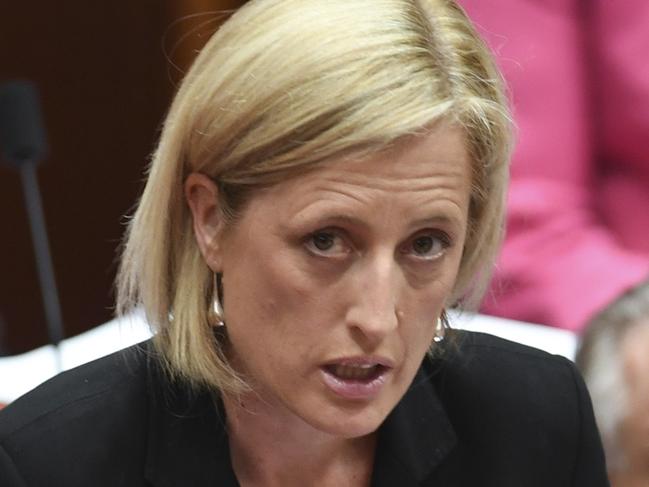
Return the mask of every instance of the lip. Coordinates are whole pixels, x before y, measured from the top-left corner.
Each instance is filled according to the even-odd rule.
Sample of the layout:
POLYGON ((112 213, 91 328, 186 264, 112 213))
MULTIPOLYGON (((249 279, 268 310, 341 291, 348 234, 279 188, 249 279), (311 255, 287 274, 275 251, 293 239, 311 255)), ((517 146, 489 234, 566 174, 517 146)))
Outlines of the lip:
POLYGON ((392 360, 382 357, 372 357, 365 356, 361 357, 355 357, 343 358, 328 362, 320 368, 322 375, 323 381, 329 390, 339 397, 349 400, 368 400, 372 399, 378 395, 387 381, 388 376, 392 371, 394 364, 392 360), (343 379, 334 375, 329 368, 337 365, 354 366, 373 365, 377 365, 381 366, 377 376, 369 380, 365 380, 343 379))

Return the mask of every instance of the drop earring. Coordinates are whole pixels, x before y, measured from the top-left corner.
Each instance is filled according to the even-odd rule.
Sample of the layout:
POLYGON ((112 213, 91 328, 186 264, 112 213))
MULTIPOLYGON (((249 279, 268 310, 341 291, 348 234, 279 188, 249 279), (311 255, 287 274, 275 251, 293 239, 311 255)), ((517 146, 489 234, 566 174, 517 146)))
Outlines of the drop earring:
POLYGON ((225 326, 223 310, 221 303, 222 289, 222 274, 218 273, 214 273, 213 280, 212 305, 210 311, 208 312, 209 322, 212 327, 221 327, 225 326))
POLYGON ((447 318, 445 310, 442 310, 439 318, 438 318, 433 339, 433 342, 438 343, 442 342, 445 337, 446 326, 447 322, 447 318))

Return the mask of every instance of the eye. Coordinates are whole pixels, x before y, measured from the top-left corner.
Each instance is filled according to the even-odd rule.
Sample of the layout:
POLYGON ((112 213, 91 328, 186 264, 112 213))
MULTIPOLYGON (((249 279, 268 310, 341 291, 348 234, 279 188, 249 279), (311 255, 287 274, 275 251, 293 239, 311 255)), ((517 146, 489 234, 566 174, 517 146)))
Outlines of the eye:
POLYGON ((343 238, 337 233, 331 230, 316 231, 308 237, 305 244, 308 250, 317 255, 332 255, 345 254, 349 252, 349 249, 346 245, 343 238))
POLYGON ((321 251, 326 251, 332 248, 335 242, 335 236, 329 233, 322 232, 312 235, 312 242, 314 246, 321 251))
POLYGON ((415 257, 425 259, 431 260, 441 256, 450 244, 449 237, 429 233, 427 234, 421 234, 408 241, 404 246, 402 250, 402 253, 414 255, 415 257))

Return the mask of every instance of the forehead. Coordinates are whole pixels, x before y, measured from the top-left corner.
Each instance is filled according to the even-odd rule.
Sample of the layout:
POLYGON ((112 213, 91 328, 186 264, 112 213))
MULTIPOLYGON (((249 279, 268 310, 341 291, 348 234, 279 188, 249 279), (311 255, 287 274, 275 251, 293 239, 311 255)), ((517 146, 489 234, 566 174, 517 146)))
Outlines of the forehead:
POLYGON ((296 235, 301 232, 315 231, 319 228, 344 226, 348 231, 351 227, 367 236, 386 238, 400 238, 420 228, 440 225, 451 237, 460 238, 467 232, 471 182, 470 160, 462 130, 450 127, 440 127, 424 135, 400 141, 388 150, 362 158, 352 156, 334 160, 307 173, 296 176, 259 191, 251 197, 237 222, 224 236, 236 246, 252 245, 251 235, 296 235))
POLYGON ((360 199, 364 196, 371 197, 378 193, 396 195, 407 192, 409 198, 432 196, 434 192, 456 192, 455 197, 461 199, 468 198, 471 184, 471 171, 469 155, 466 147, 464 131, 460 128, 443 125, 422 135, 410 136, 397 141, 388 148, 368 156, 351 155, 330 161, 310 172, 287 180, 271 188, 269 192, 276 196, 290 194, 295 196, 291 201, 296 208, 304 203, 304 199, 296 197, 301 194, 307 198, 325 197, 330 193, 360 199))

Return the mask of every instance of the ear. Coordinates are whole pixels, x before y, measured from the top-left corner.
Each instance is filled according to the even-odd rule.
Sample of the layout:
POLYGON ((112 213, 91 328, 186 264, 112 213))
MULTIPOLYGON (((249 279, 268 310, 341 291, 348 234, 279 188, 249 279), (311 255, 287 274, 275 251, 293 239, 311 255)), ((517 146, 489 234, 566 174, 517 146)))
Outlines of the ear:
POLYGON ((220 242, 224 224, 218 201, 218 188, 214 181, 201 173, 191 173, 187 178, 184 184, 184 191, 185 197, 192 214, 194 235, 201 252, 208 266, 215 272, 220 272, 222 264, 221 247, 220 242))

